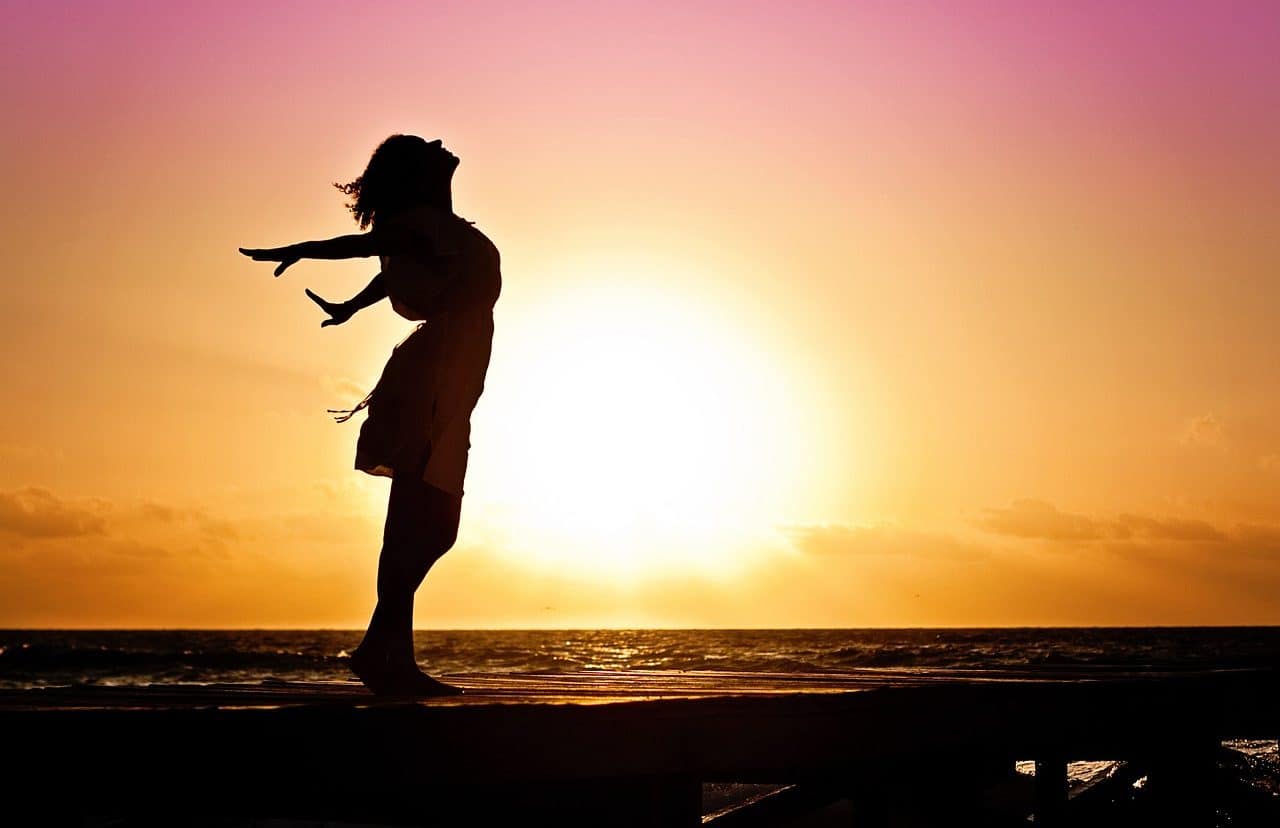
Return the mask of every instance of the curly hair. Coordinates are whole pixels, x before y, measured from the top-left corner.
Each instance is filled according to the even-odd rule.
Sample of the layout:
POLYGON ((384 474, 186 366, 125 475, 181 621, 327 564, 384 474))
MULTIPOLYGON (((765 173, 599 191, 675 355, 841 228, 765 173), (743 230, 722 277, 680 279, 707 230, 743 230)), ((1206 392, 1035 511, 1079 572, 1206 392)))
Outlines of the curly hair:
POLYGON ((352 199, 346 206, 352 213, 362 230, 376 223, 378 218, 414 206, 429 204, 451 211, 450 178, 458 160, 445 150, 438 140, 429 143, 418 136, 395 134, 384 140, 374 151, 363 173, 351 182, 333 184, 336 188, 352 199))

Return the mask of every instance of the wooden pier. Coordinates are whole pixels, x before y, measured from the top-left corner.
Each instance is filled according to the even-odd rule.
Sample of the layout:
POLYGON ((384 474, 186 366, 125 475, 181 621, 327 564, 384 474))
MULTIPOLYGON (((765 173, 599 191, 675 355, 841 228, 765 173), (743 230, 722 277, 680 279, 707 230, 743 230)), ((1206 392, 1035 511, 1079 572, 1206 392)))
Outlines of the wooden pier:
POLYGON ((1066 762, 1095 759, 1127 760, 1147 770, 1152 785, 1163 789, 1173 823, 1212 824, 1214 756, 1222 739, 1280 736, 1280 673, 1259 670, 1171 673, 1097 671, 1082 673, 868 670, 840 675, 646 672, 449 676, 467 695, 429 700, 376 699, 352 682, 123 688, 99 686, 0 691, 1 770, 6 812, 37 814, 73 825, 83 814, 128 816, 142 824, 174 823, 173 814, 252 816, 410 825, 503 824, 626 826, 764 825, 838 798, 850 802, 854 825, 901 824, 897 814, 911 811, 916 824, 928 824, 931 807, 951 824, 998 824, 984 814, 977 793, 1011 774, 1014 760, 1036 761, 1035 808, 1040 825, 1066 819, 1066 762), (711 782, 774 783, 784 787, 745 806, 704 817, 700 786, 711 782))

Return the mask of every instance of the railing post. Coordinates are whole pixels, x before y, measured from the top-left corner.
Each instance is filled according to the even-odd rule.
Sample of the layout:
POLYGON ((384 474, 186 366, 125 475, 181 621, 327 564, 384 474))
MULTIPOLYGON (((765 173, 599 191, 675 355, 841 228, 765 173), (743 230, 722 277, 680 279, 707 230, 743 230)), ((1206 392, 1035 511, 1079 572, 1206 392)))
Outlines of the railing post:
POLYGON ((1192 736, 1177 744, 1167 746, 1151 760, 1148 786, 1157 812, 1165 824, 1195 826, 1214 824, 1219 781, 1217 767, 1220 744, 1216 738, 1208 736, 1192 736))
POLYGON ((1067 760, 1054 755, 1035 759, 1035 780, 1034 809, 1036 825, 1060 826, 1063 821, 1068 797, 1067 776, 1067 760))

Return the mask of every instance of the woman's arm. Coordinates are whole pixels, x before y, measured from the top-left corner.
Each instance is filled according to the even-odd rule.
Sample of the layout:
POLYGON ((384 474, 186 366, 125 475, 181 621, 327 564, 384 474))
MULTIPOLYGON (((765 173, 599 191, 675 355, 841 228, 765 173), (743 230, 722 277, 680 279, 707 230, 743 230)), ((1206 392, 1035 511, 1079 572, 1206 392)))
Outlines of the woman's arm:
POLYGON ((273 274, 278 277, 290 266, 303 258, 333 260, 368 257, 379 255, 373 232, 341 236, 324 240, 308 241, 277 248, 255 249, 239 248, 240 252, 256 261, 280 262, 273 274))
POLYGON ((306 295, 331 317, 321 322, 321 327, 341 324, 349 320, 355 313, 376 303, 388 296, 382 274, 378 272, 362 290, 349 300, 339 303, 332 303, 319 296, 309 289, 305 291, 306 295))
POLYGON ((257 261, 280 262, 273 275, 278 276, 302 258, 329 260, 369 257, 383 255, 393 255, 416 246, 424 247, 424 240, 404 228, 392 227, 366 233, 346 235, 324 240, 307 241, 277 248, 255 249, 239 248, 239 252, 257 261))

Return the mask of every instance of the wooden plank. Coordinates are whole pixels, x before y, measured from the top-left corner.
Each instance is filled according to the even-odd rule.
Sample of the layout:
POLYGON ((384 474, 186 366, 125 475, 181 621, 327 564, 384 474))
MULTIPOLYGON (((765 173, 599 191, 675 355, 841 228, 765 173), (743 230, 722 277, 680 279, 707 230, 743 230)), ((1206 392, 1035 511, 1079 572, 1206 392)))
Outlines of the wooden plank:
MULTIPOLYGON (((888 688, 960 686, 967 687, 1006 686, 1011 685, 1049 687, 1111 685, 1127 682, 1157 683, 1233 679, 1243 671, 1223 671, 1191 674, 1082 671, 1078 672, 882 669, 865 669, 841 673, 760 674, 756 673, 648 671, 592 671, 539 674, 458 674, 443 677, 468 691, 462 696, 420 700, 416 703, 438 706, 461 706, 498 703, 605 703, 648 699, 839 693, 888 688)), ((269 681, 257 684, 165 685, 126 687, 95 685, 33 690, 0 689, 0 708, 40 707, 61 708, 73 707, 248 706, 264 707, 324 703, 351 705, 397 703, 373 697, 356 681, 304 682, 269 681)))
POLYGON ((450 677, 471 691, 464 697, 415 701, 377 699, 350 683, 88 688, 0 692, 0 726, 10 747, 0 755, 0 772, 12 790, 124 809, 161 807, 165 802, 208 802, 214 789, 217 806, 245 813, 297 813, 324 802, 324 814, 362 814, 374 800, 389 814, 411 811, 425 797, 465 808, 469 797, 517 809, 518 791, 587 791, 639 784, 674 791, 710 781, 804 782, 853 778, 868 768, 900 766, 923 756, 966 757, 966 761, 1009 762, 1016 758, 1119 759, 1177 736, 1178 728, 1192 726, 1207 738, 1274 737, 1280 730, 1276 706, 1280 685, 1270 672, 1074 678, 935 676, 919 672, 852 676, 639 673, 450 677))

